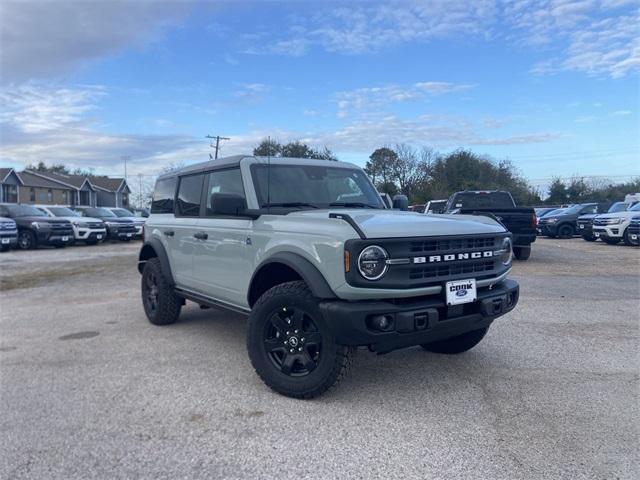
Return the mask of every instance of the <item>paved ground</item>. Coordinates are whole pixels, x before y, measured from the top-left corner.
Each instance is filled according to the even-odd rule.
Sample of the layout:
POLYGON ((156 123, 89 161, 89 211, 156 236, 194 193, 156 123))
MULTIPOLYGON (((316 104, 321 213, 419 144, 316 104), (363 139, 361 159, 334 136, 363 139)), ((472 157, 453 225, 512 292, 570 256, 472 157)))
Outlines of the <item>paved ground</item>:
POLYGON ((484 479, 543 478, 639 478, 638 367, 640 284, 640 250, 574 240, 539 240, 529 262, 516 264, 514 277, 522 283, 521 303, 514 312, 495 323, 486 339, 475 350, 459 356, 441 356, 415 348, 380 356, 360 351, 349 377, 334 391, 314 401, 297 401, 273 394, 253 373, 244 349, 245 320, 240 315, 188 307, 177 325, 161 328, 148 325, 140 306, 135 259, 139 243, 0 254, 0 477, 49 479, 130 478, 480 478, 484 479))

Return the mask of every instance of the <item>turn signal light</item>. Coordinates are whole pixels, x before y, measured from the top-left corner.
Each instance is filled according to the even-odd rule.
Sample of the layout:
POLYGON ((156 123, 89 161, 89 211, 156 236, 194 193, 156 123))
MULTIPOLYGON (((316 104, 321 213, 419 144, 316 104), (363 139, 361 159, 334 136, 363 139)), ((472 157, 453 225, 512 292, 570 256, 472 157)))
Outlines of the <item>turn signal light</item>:
POLYGON ((347 250, 345 250, 344 253, 344 267, 345 273, 348 273, 350 270, 350 252, 347 250))

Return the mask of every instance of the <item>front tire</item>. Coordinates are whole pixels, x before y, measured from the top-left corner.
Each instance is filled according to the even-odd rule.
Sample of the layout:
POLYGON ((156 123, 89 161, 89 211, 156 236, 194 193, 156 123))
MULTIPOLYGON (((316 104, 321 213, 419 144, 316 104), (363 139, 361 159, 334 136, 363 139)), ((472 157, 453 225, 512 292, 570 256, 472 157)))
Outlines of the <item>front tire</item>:
POLYGON ((421 344, 422 348, 430 352, 445 354, 457 354, 465 352, 476 346, 484 338, 490 327, 486 327, 481 329, 472 331, 447 339, 433 342, 426 344, 421 344))
POLYGON ((27 230, 23 230, 19 232, 18 239, 18 247, 22 250, 29 250, 37 248, 37 243, 35 235, 31 231, 27 230))
POLYGON ((528 246, 524 247, 514 247, 513 250, 514 255, 517 260, 524 261, 528 259, 529 259, 531 252, 531 246, 528 246))
POLYGON ((142 276, 141 285, 142 300, 144 309, 149 322, 155 325, 167 325, 176 322, 179 316, 182 305, 182 300, 175 293, 163 274, 160 262, 158 258, 150 258, 145 264, 142 276))
POLYGON ((280 394, 294 398, 307 399, 317 397, 337 384, 345 375, 350 365, 352 354, 351 348, 337 344, 334 336, 326 324, 319 309, 318 299, 314 297, 305 283, 301 281, 282 283, 270 289, 259 298, 253 308, 248 320, 247 348, 251 362, 256 372, 266 385, 280 394))
POLYGON ((636 242, 632 241, 630 237, 629 228, 626 228, 623 235, 623 240, 625 244, 625 245, 633 247, 635 246, 636 247, 640 245, 640 244, 637 240, 636 242))
POLYGON ((571 238, 575 235, 575 231, 573 227, 568 224, 564 224, 566 225, 561 225, 558 229, 558 236, 562 239, 567 239, 571 238))

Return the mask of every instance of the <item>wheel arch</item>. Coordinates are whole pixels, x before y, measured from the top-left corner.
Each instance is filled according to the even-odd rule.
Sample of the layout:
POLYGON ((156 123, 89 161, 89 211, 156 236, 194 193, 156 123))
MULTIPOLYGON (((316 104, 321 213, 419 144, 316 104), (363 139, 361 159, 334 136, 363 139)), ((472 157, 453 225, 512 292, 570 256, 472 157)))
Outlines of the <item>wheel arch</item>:
POLYGON ((333 299, 337 297, 319 270, 310 262, 298 254, 286 252, 280 252, 265 260, 257 267, 250 281, 247 296, 248 305, 252 307, 261 295, 269 289, 279 284, 291 281, 300 280, 305 282, 315 297, 323 299, 333 299))
POLYGON ((161 265, 162 272, 169 284, 173 286, 175 284, 172 273, 167 253, 164 247, 160 241, 156 239, 150 239, 144 243, 139 254, 137 270, 141 273, 143 272, 145 263, 152 258, 158 258, 161 265))

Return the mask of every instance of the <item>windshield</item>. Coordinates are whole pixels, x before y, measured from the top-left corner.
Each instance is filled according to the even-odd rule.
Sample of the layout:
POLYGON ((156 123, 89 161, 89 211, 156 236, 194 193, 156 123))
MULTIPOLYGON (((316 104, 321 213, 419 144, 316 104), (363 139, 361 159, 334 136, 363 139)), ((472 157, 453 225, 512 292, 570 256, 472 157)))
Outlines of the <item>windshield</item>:
POLYGON ((30 216, 47 217, 48 215, 42 211, 34 207, 26 205, 7 205, 6 207, 12 217, 25 217, 30 216))
POLYGON ((118 208, 111 210, 118 217, 133 217, 134 215, 133 213, 125 209, 121 208, 118 208))
POLYGON ((260 208, 265 208, 269 206, 288 208, 329 208, 333 206, 340 206, 358 208, 384 208, 381 199, 376 190, 364 172, 354 169, 308 165, 271 165, 270 173, 266 164, 254 164, 251 168, 252 175, 260 208))
POLYGON ((564 211, 567 209, 560 208, 562 209, 558 209, 552 210, 544 215, 545 216, 549 216, 549 217, 557 215, 564 213, 564 211))
POLYGON ((625 211, 629 208, 629 204, 622 202, 616 202, 609 208, 608 213, 615 213, 623 211, 625 211))
POLYGON ((455 194, 450 209, 464 209, 462 210, 477 208, 513 208, 515 205, 510 195, 505 192, 466 192, 455 194))
POLYGON ((640 203, 638 203, 636 204, 628 210, 631 211, 640 211, 640 203))
POLYGON ((584 207, 584 205, 578 204, 564 210, 562 213, 565 214, 575 214, 580 212, 584 207))
POLYGON ((95 208, 89 208, 81 210, 82 216, 93 217, 100 217, 98 218, 107 217, 111 217, 115 218, 116 216, 115 214, 106 208, 100 207, 95 208))
POLYGON ((48 207, 48 209, 54 216, 59 217, 79 217, 80 215, 76 212, 68 208, 64 207, 48 207))

